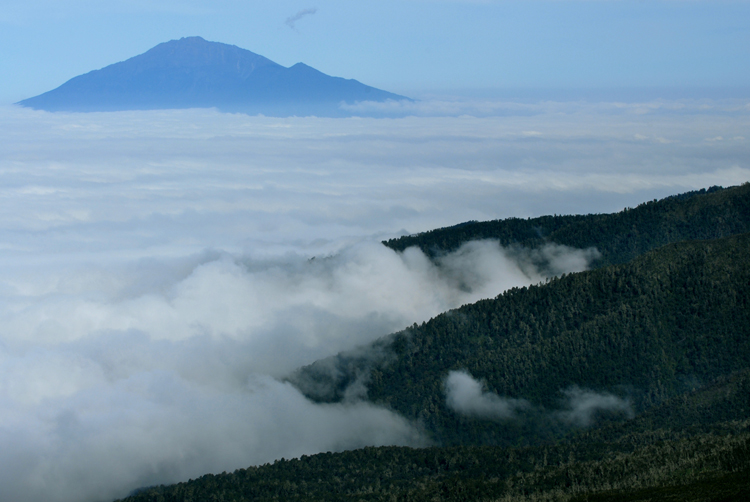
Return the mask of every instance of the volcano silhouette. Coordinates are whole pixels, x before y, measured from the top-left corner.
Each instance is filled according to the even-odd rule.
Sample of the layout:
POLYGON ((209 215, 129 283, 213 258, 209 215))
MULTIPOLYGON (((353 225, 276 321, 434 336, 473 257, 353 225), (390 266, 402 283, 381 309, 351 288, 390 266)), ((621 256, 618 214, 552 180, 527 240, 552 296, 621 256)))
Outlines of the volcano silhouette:
POLYGON ((351 115, 342 105, 366 101, 411 100, 405 97, 365 85, 355 80, 329 76, 300 62, 288 68, 259 55, 232 45, 207 41, 200 37, 188 37, 163 43, 138 56, 73 78, 54 90, 19 102, 23 106, 41 110, 83 112, 193 108, 216 108, 222 111, 277 116, 346 116, 351 115))

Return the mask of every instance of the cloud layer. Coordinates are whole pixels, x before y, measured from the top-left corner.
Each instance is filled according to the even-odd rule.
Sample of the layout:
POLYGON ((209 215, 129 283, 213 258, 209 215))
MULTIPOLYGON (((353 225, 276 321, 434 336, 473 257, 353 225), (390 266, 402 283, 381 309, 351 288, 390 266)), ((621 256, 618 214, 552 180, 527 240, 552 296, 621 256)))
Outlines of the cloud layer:
MULTIPOLYGON (((495 295, 509 287, 539 282, 548 274, 584 269, 595 252, 551 245, 534 253, 504 249, 492 242, 473 242, 432 264, 417 249, 398 254, 380 245, 378 240, 471 220, 556 213, 612 211, 660 196, 716 184, 737 184, 750 178, 747 111, 710 111, 693 115, 552 104, 503 116, 382 119, 263 118, 196 110, 107 114, 48 114, 10 107, 0 114, 0 266, 0 500, 99 500, 121 496, 137 486, 174 481, 306 453, 375 444, 425 444, 412 425, 390 412, 355 401, 339 406, 316 406, 276 379, 301 364, 347 349, 459 305, 495 295)), ((499 410, 496 401, 465 381, 456 384, 468 397, 455 401, 475 410, 499 410)), ((572 395, 569 420, 584 420, 603 402, 572 395)))
POLYGON ((730 111, 710 103, 706 112, 685 114, 662 103, 599 106, 550 103, 546 106, 517 104, 509 117, 414 117, 384 120, 368 119, 261 118, 196 110, 110 114, 48 114, 11 107, 0 112, 0 132, 6 140, 0 146, 0 174, 2 178, 0 217, 3 259, 14 259, 13 269, 50 249, 54 257, 111 254, 132 258, 198 252, 206 248, 262 252, 304 248, 311 254, 332 250, 343 240, 378 234, 389 236, 402 230, 415 232, 475 219, 562 213, 610 212, 654 198, 714 184, 730 185, 749 180, 750 109, 730 111))
POLYGON ((15 406, 4 402, 3 426, 0 430, 3 500, 110 500, 140 486, 181 481, 210 472, 232 471, 238 467, 267 462, 283 456, 289 458, 312 453, 381 444, 425 445, 424 441, 406 421, 390 412, 366 404, 332 405, 313 405, 291 386, 264 376, 258 376, 249 381, 244 392, 223 392, 188 383, 170 372, 152 370, 111 381, 102 378, 88 389, 64 398, 46 399, 43 406, 15 406))
MULTIPOLYGON (((494 295, 508 288, 541 281, 548 266, 531 253, 505 250, 493 241, 471 242, 434 263, 415 247, 399 254, 378 243, 363 242, 314 259, 292 253, 263 258, 213 251, 178 259, 141 260, 105 269, 85 266, 28 286, 24 294, 6 295, 1 320, 4 327, 0 349, 0 467, 0 481, 9 500, 97 500, 117 497, 138 486, 179 481, 191 477, 304 454, 382 444, 426 445, 427 441, 413 425, 392 412, 361 402, 356 395, 341 405, 317 405, 305 399, 294 387, 276 380, 301 365, 366 342, 459 305, 494 295)), ((549 245, 550 263, 558 263, 561 253, 572 256, 566 263, 585 268, 594 253, 549 245)), ((467 402, 479 413, 489 412, 470 398, 467 402)))

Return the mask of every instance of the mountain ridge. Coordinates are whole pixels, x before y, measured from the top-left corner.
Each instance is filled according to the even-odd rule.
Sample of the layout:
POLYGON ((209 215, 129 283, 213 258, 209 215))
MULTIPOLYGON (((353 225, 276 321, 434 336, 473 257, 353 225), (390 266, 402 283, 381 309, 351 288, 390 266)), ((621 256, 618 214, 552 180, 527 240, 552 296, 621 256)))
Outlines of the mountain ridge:
POLYGON ((539 247, 551 242, 576 248, 596 247, 602 256, 594 263, 595 267, 624 263, 656 247, 683 240, 703 240, 750 232, 750 182, 738 186, 723 188, 717 186, 644 202, 635 207, 607 214, 565 215, 549 215, 525 219, 519 218, 485 221, 470 221, 451 226, 391 239, 382 243, 395 251, 402 251, 408 247, 417 246, 426 254, 433 258, 455 250, 469 240, 494 239, 504 246, 539 247))

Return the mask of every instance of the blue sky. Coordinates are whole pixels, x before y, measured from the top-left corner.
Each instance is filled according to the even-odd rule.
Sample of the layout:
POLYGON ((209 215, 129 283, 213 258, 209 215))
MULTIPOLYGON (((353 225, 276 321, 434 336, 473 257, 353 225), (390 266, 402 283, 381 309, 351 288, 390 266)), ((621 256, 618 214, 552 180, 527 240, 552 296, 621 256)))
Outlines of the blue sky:
POLYGON ((750 88, 750 1, 696 0, 639 1, 633 0, 506 0, 466 1, 412 0, 369 2, 326 0, 260 2, 231 0, 146 1, 54 0, 5 0, 0 11, 0 75, 0 102, 9 103, 47 91, 74 76, 137 55, 164 41, 191 35, 240 46, 288 66, 301 61, 330 74, 350 78, 400 93, 446 92, 516 88, 705 87, 750 88), (301 13, 296 22, 286 22, 301 13))

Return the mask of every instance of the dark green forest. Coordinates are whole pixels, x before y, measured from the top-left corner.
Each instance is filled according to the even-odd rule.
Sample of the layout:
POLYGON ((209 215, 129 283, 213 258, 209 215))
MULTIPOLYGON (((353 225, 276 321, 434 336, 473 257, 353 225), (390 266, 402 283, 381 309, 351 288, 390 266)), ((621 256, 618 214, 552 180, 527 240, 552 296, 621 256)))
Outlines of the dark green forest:
POLYGON ((513 218, 483 222, 470 221, 453 226, 389 240, 382 243, 395 250, 402 251, 411 246, 417 246, 429 256, 434 257, 457 249, 465 242, 482 239, 494 239, 504 246, 521 246, 527 248, 537 248, 548 242, 579 248, 596 247, 601 256, 595 267, 625 263, 648 251, 664 245, 685 240, 698 240, 713 239, 750 232, 750 182, 740 186, 728 188, 714 187, 646 202, 613 214, 559 215, 525 219, 513 218))
POLYGON ((415 449, 402 447, 367 448, 339 453, 324 453, 200 478, 168 487, 151 487, 125 499, 130 502, 225 501, 462 501, 617 500, 622 501, 655 500, 703 501, 746 500, 750 493, 750 421, 727 423, 707 431, 692 431, 682 434, 657 431, 645 437, 629 438, 605 444, 574 443, 522 448, 505 448, 481 446, 415 449))
POLYGON ((369 400, 387 406, 421 423, 437 442, 444 445, 475 444, 520 445, 550 440, 566 432, 553 415, 564 390, 574 386, 617 394, 632 401, 637 413, 676 395, 748 366, 750 351, 750 233, 711 241, 690 241, 665 246, 627 263, 556 278, 543 285, 512 289, 494 299, 483 300, 443 314, 391 336, 380 360, 342 355, 302 368, 291 379, 312 398, 330 402, 344 398, 346 387, 359 378, 366 381, 369 400), (485 382, 487 390, 503 397, 528 399, 533 405, 517 420, 495 421, 466 417, 447 408, 443 383, 450 370, 464 370, 485 382))
POLYGON ((382 447, 335 453, 323 453, 215 475, 210 474, 176 485, 145 488, 124 500, 131 502, 319 500, 324 501, 586 501, 644 501, 648 500, 705 501, 747 500, 750 496, 750 420, 732 420, 727 418, 748 414, 750 391, 750 369, 720 379, 705 387, 668 400, 632 420, 606 422, 595 428, 576 431, 566 440, 530 447, 463 446, 422 448, 382 447))
POLYGON ((311 399, 324 403, 351 399, 350 386, 367 388, 359 398, 387 407, 412 420, 436 445, 430 448, 383 447, 314 455, 200 478, 175 485, 145 488, 125 499, 130 502, 315 500, 336 501, 637 501, 656 500, 705 501, 750 500, 750 222, 750 185, 725 189, 717 187, 650 202, 612 215, 556 216, 466 224, 385 242, 398 251, 417 244, 433 258, 455 249, 468 240, 493 238, 508 246, 538 247, 550 242, 581 248, 595 246, 603 254, 593 270, 556 277, 543 284, 509 290, 497 297, 462 306, 349 353, 343 353, 300 369, 287 378, 311 399), (480 382, 486 394, 524 402, 502 417, 470 414, 448 406, 446 380, 451 371, 462 371, 480 382), (595 408, 584 424, 566 419, 575 392, 587 392, 627 406, 595 408))

